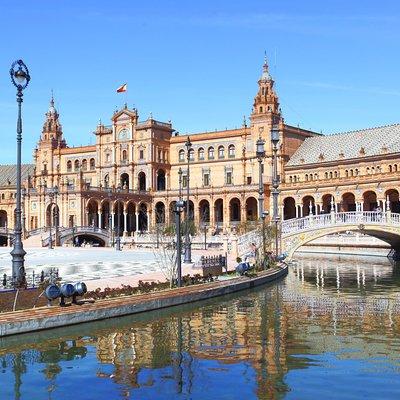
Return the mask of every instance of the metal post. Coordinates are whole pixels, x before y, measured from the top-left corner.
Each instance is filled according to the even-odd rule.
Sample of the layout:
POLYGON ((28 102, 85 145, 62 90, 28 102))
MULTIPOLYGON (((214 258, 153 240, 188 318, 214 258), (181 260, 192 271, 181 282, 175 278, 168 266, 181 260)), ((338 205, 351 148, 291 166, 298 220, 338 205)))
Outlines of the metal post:
POLYGON ((118 201, 117 213, 117 217, 116 238, 116 250, 119 251, 121 250, 121 246, 120 231, 120 202, 118 201))
POLYGON ((207 250, 207 226, 208 225, 204 224, 204 250, 207 250))
POLYGON ((181 168, 180 167, 178 171, 179 181, 179 200, 182 200, 182 173, 183 173, 181 168))
POLYGON ((190 183, 189 185, 190 179, 190 154, 191 144, 189 136, 186 141, 185 145, 187 149, 187 190, 186 213, 186 221, 185 244, 185 253, 184 262, 187 263, 191 263, 191 245, 190 241, 189 220, 189 213, 190 209, 189 205, 190 187, 190 183))
POLYGON ((49 249, 53 249, 52 242, 52 196, 51 194, 49 195, 51 200, 50 200, 49 223, 49 249))
POLYGON ((12 275, 16 277, 16 287, 22 287, 25 283, 24 257, 26 253, 23 248, 22 238, 21 209, 21 157, 22 135, 22 120, 21 111, 23 99, 23 91, 29 83, 30 77, 27 67, 21 59, 13 63, 11 67, 10 72, 12 82, 17 89, 18 116, 17 121, 17 155, 16 178, 16 220, 14 241, 13 245, 13 249, 10 253, 12 257, 12 275))
POLYGON ((176 235, 176 241, 177 263, 177 287, 181 287, 182 284, 181 279, 182 272, 181 267, 181 237, 180 216, 180 209, 179 205, 175 205, 175 213, 176 235))
POLYGON ((262 166, 262 158, 260 158, 258 159, 259 165, 259 207, 259 218, 262 218, 263 211, 264 195, 263 185, 262 166))
POLYGON ((275 127, 273 127, 271 133, 271 139, 273 146, 273 188, 272 192, 273 198, 273 219, 275 227, 275 257, 278 257, 279 253, 279 240, 278 229, 279 219, 278 210, 279 180, 277 170, 277 153, 278 149, 277 145, 279 141, 279 130, 275 127))

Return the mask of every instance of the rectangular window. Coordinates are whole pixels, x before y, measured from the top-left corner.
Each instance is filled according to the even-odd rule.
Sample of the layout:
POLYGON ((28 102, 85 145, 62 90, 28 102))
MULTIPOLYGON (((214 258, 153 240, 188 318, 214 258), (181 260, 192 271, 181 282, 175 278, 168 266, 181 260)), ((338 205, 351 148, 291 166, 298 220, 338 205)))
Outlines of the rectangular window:
POLYGON ((139 153, 139 159, 142 160, 144 159, 144 150, 140 150, 139 153))
POLYGON ((226 184, 231 185, 232 183, 232 172, 227 172, 226 175, 226 184))
POLYGON ((209 173, 204 173, 203 176, 203 186, 209 186, 210 184, 210 178, 209 173))
POLYGON ((248 185, 252 184, 252 178, 253 177, 249 176, 247 178, 247 183, 248 185))

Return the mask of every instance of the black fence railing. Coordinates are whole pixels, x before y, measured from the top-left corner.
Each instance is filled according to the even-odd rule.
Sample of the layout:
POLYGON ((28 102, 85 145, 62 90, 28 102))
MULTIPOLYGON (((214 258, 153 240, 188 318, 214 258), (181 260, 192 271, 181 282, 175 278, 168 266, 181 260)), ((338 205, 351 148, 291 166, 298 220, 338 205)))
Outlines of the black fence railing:
MULTIPOLYGON (((29 288, 37 288, 39 285, 47 280, 52 283, 56 282, 59 278, 59 272, 58 268, 50 268, 46 271, 42 270, 39 274, 34 271, 25 275, 25 283, 24 287, 29 288)), ((17 280, 15 276, 11 276, 6 274, 3 274, 1 281, 0 289, 16 289, 17 280)))

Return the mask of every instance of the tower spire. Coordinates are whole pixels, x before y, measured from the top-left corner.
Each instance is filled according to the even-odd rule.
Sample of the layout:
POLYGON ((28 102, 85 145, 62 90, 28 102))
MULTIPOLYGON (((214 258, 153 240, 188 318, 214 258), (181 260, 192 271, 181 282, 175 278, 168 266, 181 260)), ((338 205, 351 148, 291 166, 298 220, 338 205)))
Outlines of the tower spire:
POLYGON ((263 72, 261 78, 261 80, 266 80, 264 81, 272 80, 272 79, 269 73, 269 69, 268 64, 266 50, 264 53, 264 57, 263 72))

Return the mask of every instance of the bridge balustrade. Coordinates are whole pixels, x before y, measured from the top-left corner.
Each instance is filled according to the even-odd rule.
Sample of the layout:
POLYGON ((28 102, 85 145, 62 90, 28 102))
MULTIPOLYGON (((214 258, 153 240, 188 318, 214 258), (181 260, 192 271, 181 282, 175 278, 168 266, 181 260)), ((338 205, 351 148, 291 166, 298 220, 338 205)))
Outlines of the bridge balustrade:
POLYGON ((396 225, 400 224, 400 214, 391 212, 369 211, 356 211, 352 212, 343 212, 315 215, 311 215, 302 218, 287 220, 282 222, 281 229, 283 235, 295 233, 301 231, 318 228, 330 226, 362 224, 364 223, 369 224, 375 224, 380 225, 385 224, 396 225))

